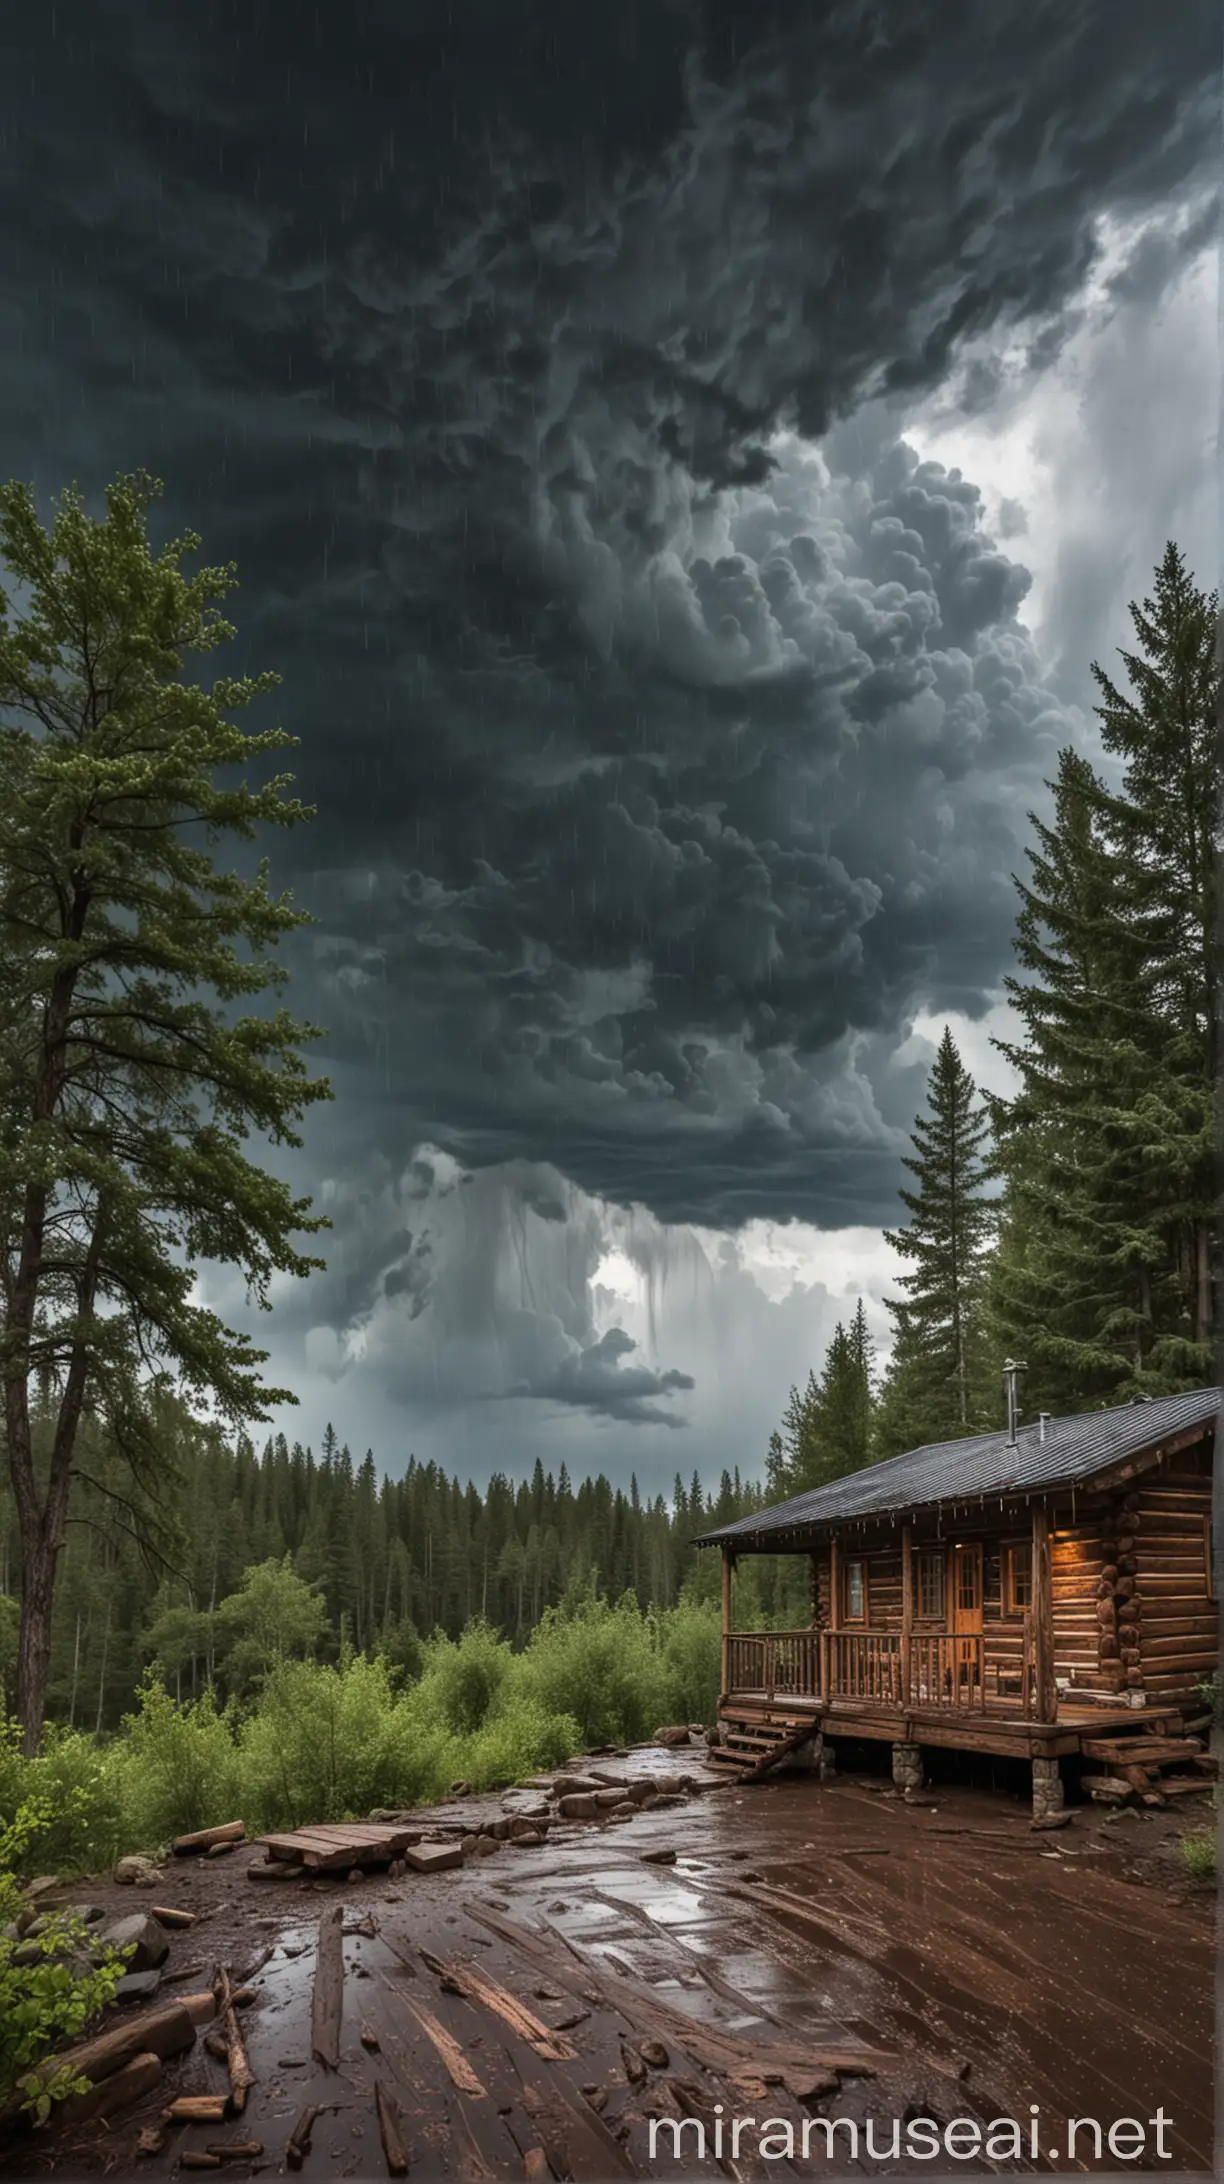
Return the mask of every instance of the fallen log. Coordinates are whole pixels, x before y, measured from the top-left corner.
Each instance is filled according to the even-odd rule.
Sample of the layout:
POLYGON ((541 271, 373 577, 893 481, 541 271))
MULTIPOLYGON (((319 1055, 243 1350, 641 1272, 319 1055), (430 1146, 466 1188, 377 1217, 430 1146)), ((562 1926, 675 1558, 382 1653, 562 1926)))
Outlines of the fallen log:
POLYGON ((230 2107, 229 2097, 225 2094, 179 2095, 163 2113, 165 2120, 174 2123, 220 2123, 227 2119, 230 2107))
POLYGON ((234 1844, 244 1839, 245 1833, 244 1821, 240 1820, 188 1834, 174 1840, 172 1847, 175 1856, 185 1856, 209 1851, 214 1845, 223 1843, 234 1844))
POLYGON ((255 2160, 260 2158, 265 2150, 261 2141, 248 2140, 217 2142, 206 2147, 205 2152, 215 2157, 221 2162, 255 2160))
POLYGON ((390 2176, 403 2176, 408 2173, 409 2163, 400 2128, 401 2121, 399 2108, 394 2098, 385 2088, 380 2080, 375 2080, 375 2097, 377 2116, 387 2170, 390 2176))
POLYGON ((149 2052, 138 2054, 118 2071, 91 2084, 87 2091, 71 2097, 56 2109, 57 2121, 73 2125, 109 2116, 123 2109, 152 2090, 164 2075, 161 2057, 149 2052))
POLYGON ((188 2149, 178 2156, 180 2167, 187 2169, 217 2169, 223 2166, 219 2157, 204 2150, 188 2149))
POLYGON ((191 2017, 194 2025, 198 2027, 212 2023, 216 2015, 216 1998, 212 1989, 187 1994, 181 1998, 176 2006, 186 2010, 191 2017))
MULTIPOLYGON (((31 2074, 34 2092, 65 2065, 94 2083, 114 2075, 138 2056, 149 2053, 163 2060, 187 2050, 195 2042, 196 2026, 182 2002, 176 2001, 153 2010, 135 2021, 98 2036, 74 2050, 63 2051, 39 2064, 31 2074)), ((4 2111, 5 2119, 17 2112, 15 2107, 4 2111)))
POLYGON ((324 1914, 319 1925, 315 1979, 312 2000, 312 2055, 321 2066, 330 2070, 338 2069, 344 1978, 342 1935, 344 1905, 335 1905, 324 1914))
POLYGON ((249 2063, 237 2020, 234 1997, 228 1968, 222 1968, 218 1975, 216 1989, 220 2032, 226 2046, 226 2065, 230 2082, 231 2096, 235 2112, 241 2114, 245 2108, 247 2092, 257 2081, 249 2063))
POLYGON ((175 1929, 190 1928, 196 1921, 197 1913, 175 1906, 150 1906, 150 1915, 164 1927, 175 1929))

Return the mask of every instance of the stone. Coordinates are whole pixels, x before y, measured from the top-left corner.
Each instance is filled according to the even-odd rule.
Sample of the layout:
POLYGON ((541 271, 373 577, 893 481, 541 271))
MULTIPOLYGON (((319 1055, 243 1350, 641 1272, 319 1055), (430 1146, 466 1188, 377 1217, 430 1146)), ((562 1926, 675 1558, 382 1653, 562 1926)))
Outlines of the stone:
POLYGON ((610 1788, 602 1790, 595 1794, 594 1803, 600 1811, 611 1811, 630 1802, 627 1792, 622 1789, 610 1788))
POLYGON ((450 1786, 450 1796, 457 1798, 463 1798, 472 1794, 472 1784, 465 1779, 460 1779, 453 1782, 450 1786))
POLYGON ((512 1835, 511 1841, 514 1847, 521 1849, 542 1846, 546 1840, 546 1836, 539 1830, 535 1828, 526 1828, 512 1835))
POLYGON ((691 1733, 687 1725, 668 1725, 656 1730, 653 1740, 655 1744, 670 1748, 686 1747, 691 1741, 691 1733))
POLYGON ((476 1840, 476 1855, 483 1858, 495 1854, 500 1847, 499 1840, 490 1835, 482 1834, 476 1840))
POLYGON ((131 1952, 126 1958, 125 1970, 128 1974, 162 1966, 168 1956, 170 1944, 167 1936, 154 1920, 141 1913, 106 1922, 95 1930, 93 1945, 95 1956, 108 1949, 131 1952))
POLYGON ((904 1792, 913 1792, 922 1790, 924 1777, 921 1745, 902 1741, 894 1744, 892 1748, 892 1771, 894 1784, 904 1792))
POLYGON ((149 1999, 156 1993, 161 1979, 160 1969, 152 1968, 126 1974, 119 1980, 115 1992, 115 1999, 120 2002, 135 2002, 149 1999))
POLYGON ((1062 1812, 1064 1805, 1064 1792, 1059 1759, 1035 1757, 1032 1761, 1032 1795, 1033 1817, 1034 1821, 1043 1821, 1053 1813, 1062 1812))
POLYGON ((600 1792, 565 1795, 558 1800, 558 1810, 563 1817, 569 1819, 593 1819, 597 1817, 600 1810, 598 1799, 600 1792))
POLYGON ((112 1878, 118 1884, 152 1888, 161 1881, 161 1870, 154 1860, 142 1854, 132 1854, 120 1858, 113 1867, 112 1878))

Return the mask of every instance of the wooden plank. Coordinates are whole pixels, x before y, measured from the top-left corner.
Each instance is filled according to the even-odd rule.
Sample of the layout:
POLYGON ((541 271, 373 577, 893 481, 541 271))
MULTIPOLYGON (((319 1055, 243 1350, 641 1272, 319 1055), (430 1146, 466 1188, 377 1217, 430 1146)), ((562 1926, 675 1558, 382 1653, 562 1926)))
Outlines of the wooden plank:
POLYGON ((375 2080, 376 2111, 385 2160, 389 2175, 396 2177, 408 2175, 409 2161, 402 2137, 400 2112, 396 2101, 380 2080, 375 2080))
POLYGON ((1166 1739, 1140 1732, 1132 1737, 1104 1738, 1089 1737, 1081 1740, 1081 1749, 1086 1757, 1115 1763, 1155 1765, 1193 1757, 1200 1747, 1189 1740, 1172 1738, 1166 1739))
POLYGON ((342 1935, 345 1906, 338 1904, 328 1909, 319 1923, 315 1979, 312 1998, 312 2055, 321 2066, 333 2071, 338 2068, 344 1980, 342 1935))
POLYGON ((415 1871, 423 1873, 433 1873, 462 1865, 462 1850, 459 1843, 422 1843, 414 1846, 408 1846, 404 1852, 405 1862, 415 1871))

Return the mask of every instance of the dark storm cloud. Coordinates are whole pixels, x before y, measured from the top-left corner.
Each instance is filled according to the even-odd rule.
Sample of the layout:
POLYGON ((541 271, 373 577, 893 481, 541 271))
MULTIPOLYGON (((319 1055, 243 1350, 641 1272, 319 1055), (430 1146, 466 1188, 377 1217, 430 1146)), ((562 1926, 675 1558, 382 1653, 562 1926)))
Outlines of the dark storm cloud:
POLYGON ((695 1388, 694 1378, 676 1369, 660 1372, 645 1366, 627 1366, 621 1363, 638 1347, 633 1338, 615 1326, 585 1348, 564 1359, 551 1374, 515 1385, 508 1393, 576 1406, 623 1423, 683 1428, 687 1422, 681 1414, 667 1411, 652 1399, 695 1388))
MULTIPOLYGON (((461 4, 179 9, 104 0, 23 19, 6 129, 23 192, 4 211, 2 463, 50 488, 140 461, 167 477, 170 511, 241 562, 243 643, 285 670, 284 714, 303 737, 302 784, 321 812, 288 877, 318 914, 313 995, 395 1169, 423 1136, 470 1164, 547 1160, 592 1191, 717 1226, 758 1213, 872 1221, 892 1214, 896 1146, 854 1061, 855 1042, 895 1028, 915 1002, 978 1011, 1007 958, 1023 815, 1070 724, 1052 707, 1017 619, 1026 577, 984 534, 975 488, 891 445, 879 399, 937 385, 968 337, 1018 329, 1035 371, 1073 327, 1101 213, 1132 214, 1184 197, 1214 141, 1217 56, 1208 10, 1127 0, 1008 0, 789 8, 461 4), (839 423, 875 397, 875 425, 839 423)), ((429 1243, 406 1207, 373 1254, 353 1248, 337 1325, 429 1290, 429 1243)), ((589 1402, 601 1372, 632 1378, 579 1328, 522 1380, 589 1402)), ((1132 285, 1162 278, 1155 248, 1129 268, 1132 285)), ((965 399, 992 399, 984 364, 965 399)))

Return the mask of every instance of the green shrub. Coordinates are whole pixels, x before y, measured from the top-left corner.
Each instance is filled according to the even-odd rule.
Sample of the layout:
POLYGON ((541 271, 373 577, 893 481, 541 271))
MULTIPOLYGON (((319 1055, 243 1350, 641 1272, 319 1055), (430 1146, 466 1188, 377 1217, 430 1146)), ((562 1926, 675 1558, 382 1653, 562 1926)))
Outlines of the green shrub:
POLYGON ((712 1725, 716 1715, 721 1682, 721 1614, 717 1605, 684 1597, 660 1619, 662 1654, 670 1689, 669 1713, 674 1720, 712 1725))
POLYGON ((548 1713, 536 1698, 525 1692, 515 1695, 471 1737, 455 1749, 455 1775, 468 1781, 475 1790, 499 1788, 522 1780, 525 1776, 559 1766, 581 1748, 581 1735, 577 1721, 570 1715, 548 1713))
POLYGON ((443 1723, 414 1715, 394 1693, 386 1663, 353 1655, 336 1666, 284 1661, 266 1677, 258 1704, 242 1725, 239 1743, 244 1802, 258 1827, 295 1826, 311 1820, 332 1822, 366 1812, 374 1805, 405 1804, 438 1795, 445 1786, 450 1738, 443 1723))
POLYGON ((33 1963, 14 1962, 18 1941, 4 1931, 24 1908, 16 1872, 25 1864, 48 1862, 45 1844, 54 1819, 47 1807, 25 1803, 0 1834, 0 2106, 19 2094, 22 2106, 44 2121, 53 2103, 87 2088, 88 2081, 65 2065, 54 2066, 44 2060, 62 2041, 75 2039, 114 1996, 125 1960, 110 1950, 96 1967, 89 1962, 90 1930, 80 1916, 71 1912, 52 1912, 34 1943, 40 1953, 33 1963))
POLYGON ((652 1733, 668 1716, 671 1691, 655 1617, 642 1614, 632 1594, 613 1606, 603 1599, 586 1599, 576 1612, 563 1607, 546 1610, 526 1650, 527 1686, 547 1714, 574 1716, 584 1745, 634 1742, 652 1733))
POLYGON ((138 1711, 124 1718, 121 1738, 112 1749, 114 1770, 118 1780, 126 1849, 158 1850, 176 1836, 242 1816, 241 1774, 231 1721, 218 1710, 211 1691, 194 1703, 177 1704, 151 1673, 140 1688, 138 1711))
POLYGON ((39 1825, 22 1836, 22 1847, 14 1851, 19 1866, 35 1858, 47 1868, 65 1876, 97 1870, 112 1863, 125 1826, 120 1783, 110 1754, 92 1738, 75 1731, 46 1727, 38 1754, 29 1760, 22 1755, 19 1725, 10 1721, 0 1727, 0 1824, 11 1824, 23 1807, 40 1814, 39 1825))
POLYGON ((466 1736, 478 1731, 496 1710, 512 1673, 515 1659, 511 1649, 487 1623, 477 1618, 468 1624, 457 1642, 438 1636, 427 1646, 420 1684, 423 1704, 453 1735, 466 1736))
POLYGON ((1198 1881, 1214 1881, 1217 1873, 1217 1834, 1209 1828, 1182 1836, 1179 1843, 1179 1854, 1190 1877, 1198 1881))

